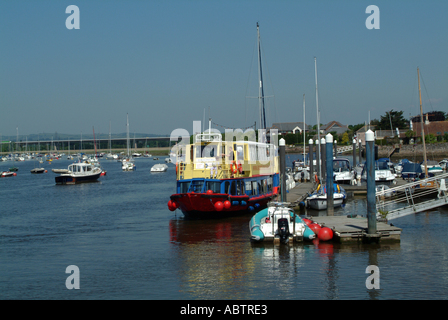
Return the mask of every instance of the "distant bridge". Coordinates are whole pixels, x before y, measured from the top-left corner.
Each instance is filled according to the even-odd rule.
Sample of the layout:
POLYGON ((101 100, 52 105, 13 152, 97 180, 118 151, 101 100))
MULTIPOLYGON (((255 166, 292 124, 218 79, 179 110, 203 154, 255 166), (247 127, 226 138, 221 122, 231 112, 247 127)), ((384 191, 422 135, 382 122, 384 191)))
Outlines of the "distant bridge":
POLYGON ((382 217, 381 213, 386 214, 387 221, 415 213, 430 210, 444 205, 448 205, 448 192, 446 180, 448 177, 448 173, 444 173, 430 178, 413 182, 400 186, 376 192, 378 217, 382 217), (405 205, 397 209, 397 207, 403 204, 405 205), (394 195, 391 197, 387 197, 390 195, 394 195))
MULTIPOLYGON (((3 149, 4 151, 17 152, 25 152, 26 149, 30 152, 38 151, 37 147, 40 143, 41 150, 49 145, 52 150, 67 150, 70 145, 70 150, 80 149, 81 143, 83 151, 85 149, 89 150, 94 149, 94 143, 95 141, 98 149, 109 149, 109 141, 111 141, 112 148, 114 148, 113 146, 118 144, 126 148, 126 144, 127 138, 95 139, 92 138, 88 139, 68 139, 29 141, 2 141, 3 149), (12 146, 6 150, 5 149, 7 144, 12 146), (52 149, 51 146, 55 146, 52 149)), ((169 147, 170 137, 167 137, 148 137, 130 138, 130 147, 134 149, 136 145, 140 148, 145 148, 147 142, 162 142, 164 145, 159 147, 169 147)), ((49 148, 45 150, 50 150, 49 148)))

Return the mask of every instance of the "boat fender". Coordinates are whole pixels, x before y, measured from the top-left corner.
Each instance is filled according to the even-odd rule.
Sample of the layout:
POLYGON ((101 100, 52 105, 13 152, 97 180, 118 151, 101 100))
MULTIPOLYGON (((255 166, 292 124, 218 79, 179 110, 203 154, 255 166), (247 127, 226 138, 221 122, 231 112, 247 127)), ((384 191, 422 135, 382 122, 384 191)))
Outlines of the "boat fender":
POLYGON ((234 206, 238 206, 239 205, 239 201, 232 201, 232 205, 234 206))
POLYGON ((247 205, 246 201, 241 201, 241 205, 244 206, 246 206, 247 205))
POLYGON ((216 211, 222 211, 224 207, 223 203, 221 201, 217 201, 214 206, 215 206, 216 211))
POLYGON ((319 180, 317 174, 315 174, 314 179, 315 177, 315 182, 318 183, 319 183, 319 180))

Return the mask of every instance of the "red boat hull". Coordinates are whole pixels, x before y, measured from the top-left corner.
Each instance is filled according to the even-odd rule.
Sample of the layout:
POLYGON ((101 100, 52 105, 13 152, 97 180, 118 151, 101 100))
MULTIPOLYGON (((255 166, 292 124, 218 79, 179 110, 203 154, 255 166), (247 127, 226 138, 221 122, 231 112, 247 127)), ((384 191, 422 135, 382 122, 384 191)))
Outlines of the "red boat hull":
POLYGON ((247 213, 253 213, 266 207, 268 202, 278 195, 276 192, 273 192, 262 195, 250 197, 246 195, 241 195, 237 196, 233 195, 223 194, 191 193, 173 194, 170 198, 173 203, 176 203, 176 208, 179 208, 186 217, 200 217, 229 216, 247 213), (230 206, 227 208, 223 206, 217 205, 218 202, 225 203, 226 201, 230 201, 230 206))

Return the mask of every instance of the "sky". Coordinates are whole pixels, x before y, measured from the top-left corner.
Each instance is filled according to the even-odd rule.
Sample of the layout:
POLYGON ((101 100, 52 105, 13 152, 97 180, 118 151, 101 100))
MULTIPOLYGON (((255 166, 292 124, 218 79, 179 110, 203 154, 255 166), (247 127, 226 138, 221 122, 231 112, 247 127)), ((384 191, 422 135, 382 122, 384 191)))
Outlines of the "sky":
POLYGON ((53 0, 14 1, 0 0, 0 134, 16 136, 17 127, 20 135, 55 132, 71 134, 86 133, 109 133, 109 123, 112 133, 126 132, 126 114, 129 114, 130 133, 169 134, 175 129, 182 128, 193 134, 193 121, 211 118, 215 128, 223 131, 225 127, 244 129, 258 121, 258 94, 257 43, 257 21, 260 26, 266 106, 268 127, 274 122, 303 122, 303 94, 305 98, 306 124, 317 124, 315 72, 314 57, 317 62, 318 96, 321 123, 338 121, 346 125, 363 123, 380 117, 390 110, 402 111, 406 118, 419 113, 417 66, 420 70, 423 106, 423 111, 448 111, 448 1, 440 0, 413 1, 315 0, 148 0, 109 1, 53 0), (79 29, 68 29, 65 22, 72 14, 65 12, 70 4, 79 7, 79 29), (373 4, 379 8, 379 29, 368 29, 365 22, 373 12, 366 13, 366 8, 373 4))

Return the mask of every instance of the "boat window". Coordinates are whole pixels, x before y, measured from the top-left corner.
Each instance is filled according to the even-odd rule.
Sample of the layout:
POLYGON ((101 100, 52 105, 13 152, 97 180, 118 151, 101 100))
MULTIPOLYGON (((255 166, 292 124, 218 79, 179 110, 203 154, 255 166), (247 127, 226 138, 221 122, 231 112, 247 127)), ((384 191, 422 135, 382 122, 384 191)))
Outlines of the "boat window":
POLYGON ((237 195, 237 182, 239 181, 233 181, 231 185, 231 194, 233 195, 237 195))
POLYGON ((263 193, 267 193, 267 179, 265 179, 261 182, 264 182, 262 183, 263 187, 263 193))
POLYGON ((204 180, 193 180, 190 185, 189 192, 201 193, 203 188, 204 182, 204 180))
POLYGON ((263 194, 264 193, 262 188, 262 184, 261 181, 259 181, 257 182, 258 186, 258 190, 259 194, 263 194))
POLYGON ((234 182, 236 185, 236 194, 239 195, 243 195, 244 193, 244 181, 238 180, 240 181, 236 181, 234 182))
POLYGON ((229 194, 230 194, 230 183, 231 182, 227 181, 225 183, 224 189, 224 193, 229 194))
POLYGON ((257 183, 258 182, 254 181, 252 183, 252 194, 254 195, 258 195, 258 188, 257 183))
POLYGON ((272 177, 269 177, 267 180, 267 182, 268 192, 272 192, 273 188, 273 181, 272 177))
POLYGON ((180 188, 179 193, 187 193, 190 185, 190 181, 186 181, 188 182, 180 182, 180 188))
POLYGON ((86 168, 87 170, 85 171, 92 171, 92 167, 91 166, 87 166, 86 168))
POLYGON ((244 159, 244 157, 243 146, 237 145, 236 149, 237 153, 237 160, 243 161, 244 159))
POLYGON ((220 187, 221 187, 221 183, 220 182, 212 181, 207 181, 206 184, 206 190, 211 190, 215 193, 219 193, 221 192, 220 187))
POLYGON ((244 195, 245 193, 245 185, 244 181, 240 181, 241 187, 241 193, 239 194, 244 195))
POLYGON ((251 195, 252 193, 252 185, 250 181, 246 181, 245 184, 245 190, 246 190, 245 194, 247 195, 251 195))

